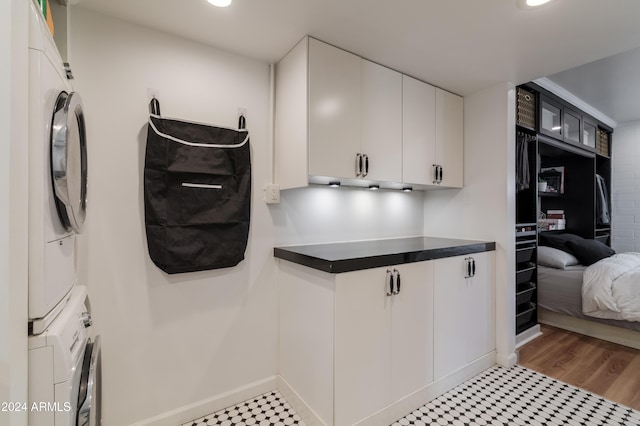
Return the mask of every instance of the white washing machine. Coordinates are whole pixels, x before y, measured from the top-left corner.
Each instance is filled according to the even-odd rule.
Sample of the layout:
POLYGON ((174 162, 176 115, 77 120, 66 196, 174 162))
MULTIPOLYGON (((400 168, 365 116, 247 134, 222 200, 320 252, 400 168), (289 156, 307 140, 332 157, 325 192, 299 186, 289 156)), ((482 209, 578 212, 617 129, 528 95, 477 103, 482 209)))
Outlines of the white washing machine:
POLYGON ((86 213, 87 187, 87 161, 85 123, 80 96, 72 90, 63 62, 41 12, 32 0, 30 16, 29 59, 29 271, 29 314, 32 335, 42 332, 62 308, 60 303, 76 283, 75 246, 75 235, 81 232, 86 213))
POLYGON ((85 286, 75 286, 65 298, 65 306, 62 311, 41 334, 28 337, 28 369, 29 375, 27 408, 30 426, 101 426, 101 344, 100 336, 92 337, 91 320, 85 286))

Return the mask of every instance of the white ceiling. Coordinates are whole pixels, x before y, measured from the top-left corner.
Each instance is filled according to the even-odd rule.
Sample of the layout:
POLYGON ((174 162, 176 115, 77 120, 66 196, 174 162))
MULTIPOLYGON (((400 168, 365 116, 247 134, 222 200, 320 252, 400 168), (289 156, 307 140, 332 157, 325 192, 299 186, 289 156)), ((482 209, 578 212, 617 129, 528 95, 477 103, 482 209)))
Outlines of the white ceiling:
MULTIPOLYGON (((212 7, 204 0, 81 0, 80 6, 136 23, 268 62, 278 62, 303 36, 308 34, 357 54, 461 95, 468 95, 498 82, 508 81, 519 84, 640 47, 640 0, 558 0, 537 10, 519 10, 513 0, 236 0, 226 9, 212 7)), ((559 74, 552 79, 563 86, 572 84, 576 96, 599 105, 603 113, 618 121, 629 119, 628 114, 616 110, 614 101, 604 102, 620 77, 607 67, 579 72, 580 79, 596 77, 594 82, 578 83, 571 74, 559 74), (612 73, 607 79, 598 73, 612 73)), ((614 66, 634 66, 638 71, 638 61, 613 61, 614 66)), ((633 119, 640 118, 640 111, 636 111, 633 119)))
POLYGON ((619 123, 627 121, 640 120, 640 48, 624 52, 565 71, 548 76, 548 79, 577 96, 585 102, 605 114, 619 123))

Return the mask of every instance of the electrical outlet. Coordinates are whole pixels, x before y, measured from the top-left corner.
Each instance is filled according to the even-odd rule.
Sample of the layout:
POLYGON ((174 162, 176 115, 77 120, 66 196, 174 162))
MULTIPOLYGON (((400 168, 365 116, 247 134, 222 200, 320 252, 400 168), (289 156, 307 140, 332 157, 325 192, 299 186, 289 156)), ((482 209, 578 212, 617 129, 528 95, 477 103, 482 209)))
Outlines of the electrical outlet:
POLYGON ((265 186, 265 202, 268 204, 275 204, 280 203, 280 186, 277 184, 269 184, 265 186))

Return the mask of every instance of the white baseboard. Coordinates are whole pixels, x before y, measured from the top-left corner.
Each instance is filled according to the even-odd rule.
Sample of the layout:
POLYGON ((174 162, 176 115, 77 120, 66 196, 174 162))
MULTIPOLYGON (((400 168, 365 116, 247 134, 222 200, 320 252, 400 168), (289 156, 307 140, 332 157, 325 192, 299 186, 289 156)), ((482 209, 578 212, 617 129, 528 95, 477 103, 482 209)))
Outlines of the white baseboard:
POLYGON ((172 410, 142 421, 134 423, 132 426, 176 426, 234 405, 274 390, 277 388, 277 381, 275 375, 215 396, 195 402, 191 404, 172 410))
MULTIPOLYGON (((417 409, 453 388, 496 364, 496 351, 492 352, 474 361, 468 365, 437 381, 430 384, 397 402, 358 422, 353 426, 387 426, 417 409)), ((329 419, 326 424, 281 376, 277 376, 278 390, 305 423, 310 426, 333 426, 333 419, 329 419)))
POLYGON ((514 352, 508 355, 504 355, 498 354, 496 357, 496 363, 501 366, 508 368, 509 368, 517 364, 518 360, 518 354, 514 352))
POLYGON ((538 324, 524 331, 516 336, 516 349, 517 349, 529 342, 542 335, 541 329, 539 324, 538 324))
POLYGON ((355 424, 357 426, 387 426, 417 409, 427 403, 496 364, 496 351, 492 352, 474 361, 466 366, 443 378, 431 384, 400 400, 367 418, 366 418, 355 424))
POLYGON ((300 418, 304 420, 305 424, 309 426, 327 426, 321 419, 288 383, 288 382, 279 375, 277 377, 277 388, 280 393, 293 409, 300 418))

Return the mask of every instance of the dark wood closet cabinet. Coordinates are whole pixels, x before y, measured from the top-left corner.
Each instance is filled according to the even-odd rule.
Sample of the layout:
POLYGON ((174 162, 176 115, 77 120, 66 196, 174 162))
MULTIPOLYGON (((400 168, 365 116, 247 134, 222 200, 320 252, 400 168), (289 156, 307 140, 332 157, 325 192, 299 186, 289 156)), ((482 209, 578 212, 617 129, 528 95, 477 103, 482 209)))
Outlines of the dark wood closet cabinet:
POLYGON ((537 325, 536 277, 537 273, 537 247, 541 233, 572 233, 588 239, 596 239, 610 246, 611 222, 610 218, 611 204, 611 149, 613 129, 533 82, 516 87, 516 242, 516 335, 520 334, 537 325))

